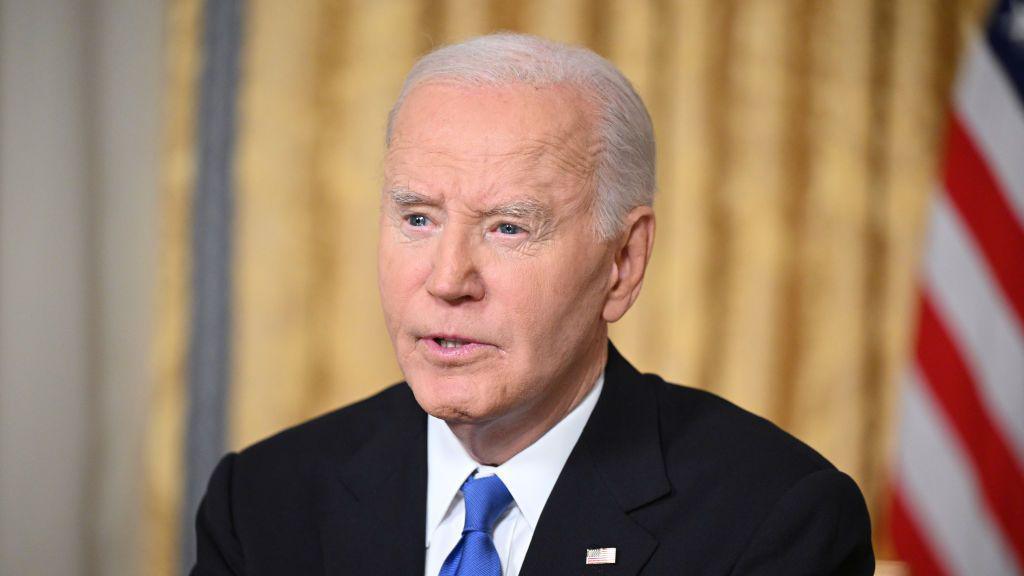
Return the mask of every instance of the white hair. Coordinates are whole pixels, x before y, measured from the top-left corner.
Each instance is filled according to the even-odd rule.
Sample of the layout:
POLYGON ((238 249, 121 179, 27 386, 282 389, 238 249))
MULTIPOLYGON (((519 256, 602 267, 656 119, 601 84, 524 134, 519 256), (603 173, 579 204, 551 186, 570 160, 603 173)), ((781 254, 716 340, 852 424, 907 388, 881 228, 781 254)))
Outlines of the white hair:
POLYGON ((525 34, 499 33, 474 38, 461 43, 442 47, 422 57, 410 71, 388 118, 385 142, 390 147, 395 118, 411 91, 419 85, 432 81, 441 81, 474 86, 499 86, 515 84, 546 86, 565 84, 575 88, 597 108, 597 130, 602 141, 594 172, 596 185, 594 206, 596 231, 606 241, 619 235, 625 217, 630 210, 641 205, 652 205, 656 187, 655 168, 655 147, 652 123, 646 107, 630 83, 612 63, 586 48, 567 45, 525 34))

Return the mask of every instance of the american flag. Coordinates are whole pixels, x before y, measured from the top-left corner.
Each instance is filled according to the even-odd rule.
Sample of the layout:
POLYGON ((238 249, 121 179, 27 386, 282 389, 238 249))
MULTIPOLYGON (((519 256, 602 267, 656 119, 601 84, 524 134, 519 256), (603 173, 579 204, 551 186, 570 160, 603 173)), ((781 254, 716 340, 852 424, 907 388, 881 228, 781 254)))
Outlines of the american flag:
POLYGON ((945 160, 931 214, 918 299, 917 327, 912 364, 905 378, 899 449, 895 464, 891 529, 897 552, 916 575, 1024 575, 1024 0, 997 1, 986 28, 965 52, 950 113, 945 160))

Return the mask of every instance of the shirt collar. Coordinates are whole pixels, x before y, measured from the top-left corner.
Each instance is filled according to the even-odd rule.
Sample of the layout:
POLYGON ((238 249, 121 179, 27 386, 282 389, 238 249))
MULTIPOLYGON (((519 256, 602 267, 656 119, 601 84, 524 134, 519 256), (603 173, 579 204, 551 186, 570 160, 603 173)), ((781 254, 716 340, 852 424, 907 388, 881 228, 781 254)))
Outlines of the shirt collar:
MULTIPOLYGON (((525 520, 535 529, 544 506, 564 465, 581 434, 596 404, 603 386, 604 378, 603 372, 586 397, 566 416, 531 445, 500 466, 492 469, 507 487, 525 520)), ((428 479, 426 541, 428 547, 433 534, 455 502, 461 486, 468 476, 481 467, 466 451, 444 421, 428 415, 428 479)))
POLYGON ((468 454, 443 420, 428 415, 427 430, 428 467, 426 545, 430 545, 432 535, 448 513, 464 481, 479 465, 468 454))

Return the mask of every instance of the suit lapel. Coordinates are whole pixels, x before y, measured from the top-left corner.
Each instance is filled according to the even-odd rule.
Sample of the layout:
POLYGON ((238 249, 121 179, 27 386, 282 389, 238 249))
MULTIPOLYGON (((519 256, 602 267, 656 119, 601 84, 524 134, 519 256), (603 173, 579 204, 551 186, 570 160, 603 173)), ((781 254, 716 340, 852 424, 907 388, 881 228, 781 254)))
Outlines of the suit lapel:
POLYGON ((657 540, 631 518, 628 513, 668 493, 670 489, 661 455, 656 402, 650 387, 642 386, 640 374, 609 343, 609 357, 602 394, 578 442, 559 477, 539 520, 520 574, 524 576, 540 576, 548 574, 636 575, 643 567, 658 544, 657 540), (595 548, 616 548, 616 563, 604 565, 585 565, 586 551, 595 548))
MULTIPOLYGON (((670 490, 661 456, 656 402, 651 388, 641 384, 641 375, 610 345, 603 392, 580 438, 559 477, 537 525, 519 576, 566 574, 635 576, 642 569, 659 542, 631 518, 630 512, 665 495, 670 490), (586 566, 587 549, 616 548, 616 564, 586 566)), ((407 387, 395 397, 395 405, 388 410, 389 425, 376 432, 363 448, 341 465, 329 465, 328 482, 322 500, 325 504, 319 532, 326 574, 422 575, 424 568, 427 467, 426 448, 426 417, 407 387)))
POLYGON ((546 505, 532 539, 519 576, 542 576, 552 574, 579 575, 611 575, 632 576, 638 573, 657 546, 657 541, 616 505, 597 473, 581 458, 571 466, 567 464, 546 505), (587 549, 616 548, 616 564, 589 566, 585 564, 587 549))
POLYGON ((423 574, 424 567, 427 466, 426 453, 425 415, 416 403, 408 388, 388 416, 388 424, 373 437, 329 481, 335 485, 328 488, 325 498, 327 504, 321 527, 321 539, 325 563, 325 573, 329 575, 364 574, 396 575, 423 574))

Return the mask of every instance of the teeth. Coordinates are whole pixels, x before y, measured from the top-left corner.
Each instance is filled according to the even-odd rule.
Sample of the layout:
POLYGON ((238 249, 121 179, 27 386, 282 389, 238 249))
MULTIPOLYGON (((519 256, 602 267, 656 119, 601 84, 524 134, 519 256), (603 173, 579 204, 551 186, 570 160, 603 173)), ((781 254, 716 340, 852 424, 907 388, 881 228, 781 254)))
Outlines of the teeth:
POLYGON ((463 343, 459 341, 443 339, 437 339, 436 341, 444 348, 455 348, 460 347, 463 343))

